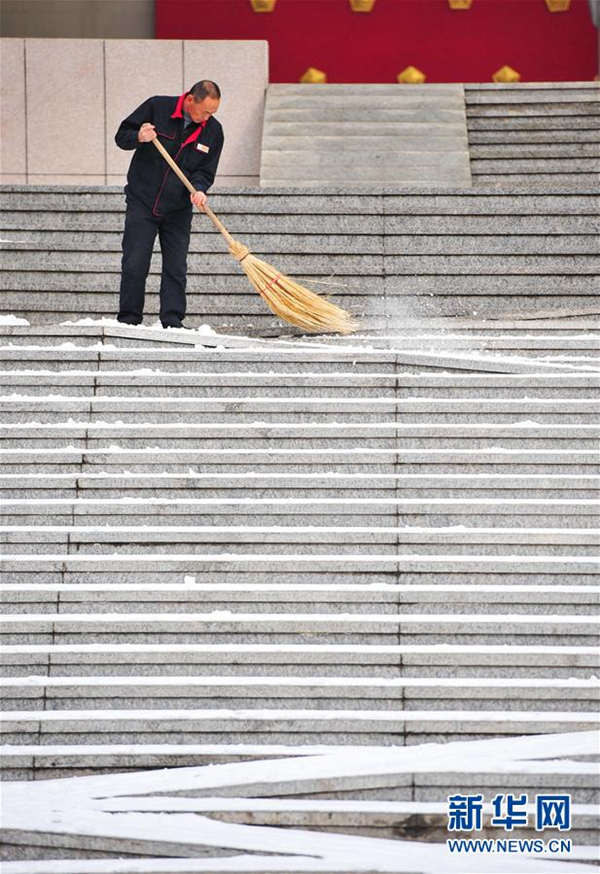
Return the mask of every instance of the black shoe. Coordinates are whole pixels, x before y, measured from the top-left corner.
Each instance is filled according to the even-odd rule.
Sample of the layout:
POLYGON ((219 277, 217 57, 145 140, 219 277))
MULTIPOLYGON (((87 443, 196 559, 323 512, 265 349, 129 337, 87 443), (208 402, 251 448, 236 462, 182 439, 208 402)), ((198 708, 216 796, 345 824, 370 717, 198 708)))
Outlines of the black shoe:
POLYGON ((118 316, 116 320, 120 323, 129 325, 133 326, 137 326, 141 324, 142 320, 138 320, 133 317, 123 316, 118 316))
POLYGON ((168 321, 161 321, 162 327, 166 329, 167 328, 184 328, 182 320, 175 317, 171 317, 168 321))

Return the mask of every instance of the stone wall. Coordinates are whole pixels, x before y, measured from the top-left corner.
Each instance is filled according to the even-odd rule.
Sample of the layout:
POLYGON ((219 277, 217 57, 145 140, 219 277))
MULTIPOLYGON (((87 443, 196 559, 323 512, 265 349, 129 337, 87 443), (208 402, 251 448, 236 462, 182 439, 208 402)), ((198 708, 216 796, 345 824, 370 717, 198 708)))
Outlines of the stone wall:
POLYGON ((258 183, 265 93, 268 81, 268 44, 263 41, 214 41, 8 38, 0 40, 1 124, 3 132, 0 156, 0 183, 29 184, 122 184, 131 155, 118 149, 113 139, 120 120, 152 94, 180 94, 201 77, 216 80, 224 93, 218 117, 224 126, 226 141, 216 185, 252 186, 258 183))

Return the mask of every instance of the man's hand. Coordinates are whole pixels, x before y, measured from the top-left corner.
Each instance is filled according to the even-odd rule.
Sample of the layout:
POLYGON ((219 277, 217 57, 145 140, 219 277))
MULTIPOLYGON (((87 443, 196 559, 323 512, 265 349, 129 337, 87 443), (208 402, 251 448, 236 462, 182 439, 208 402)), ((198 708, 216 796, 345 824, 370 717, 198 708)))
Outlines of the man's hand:
POLYGON ((141 143, 145 143, 149 142, 153 140, 157 137, 155 130, 154 125, 148 123, 144 123, 138 132, 138 141, 141 143))
POLYGON ((190 194, 190 199, 193 205, 202 210, 204 205, 207 201, 207 196, 203 191, 198 191, 194 194, 190 194))

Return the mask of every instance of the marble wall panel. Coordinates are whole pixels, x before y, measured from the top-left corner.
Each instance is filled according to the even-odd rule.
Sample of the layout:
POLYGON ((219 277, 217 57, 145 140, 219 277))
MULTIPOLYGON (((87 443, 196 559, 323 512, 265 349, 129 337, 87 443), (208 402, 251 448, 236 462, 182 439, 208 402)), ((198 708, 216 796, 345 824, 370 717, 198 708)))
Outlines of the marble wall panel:
POLYGON ((114 141, 114 136, 121 121, 148 97, 155 95, 178 95, 185 91, 183 77, 183 46, 180 40, 105 40, 106 69, 106 107, 107 129, 106 133, 107 173, 112 176, 118 175, 120 179, 124 179, 132 154, 118 148, 114 141))
POLYGON ((26 141, 25 64, 25 40, 16 39, 4 39, 0 41, 0 130, 2 131, 0 143, 0 170, 1 174, 25 174, 27 150, 26 141))
POLYGON ((7 38, 0 40, 2 137, 0 156, 0 178, 7 183, 20 181, 38 184, 123 184, 131 155, 117 148, 113 138, 121 119, 152 94, 179 94, 201 78, 215 79, 224 93, 218 116, 225 128, 226 142, 216 186, 258 185, 265 93, 268 82, 268 44, 263 41, 213 41, 7 38))
POLYGON ((268 43, 264 41, 185 41, 184 46, 184 71, 185 89, 200 79, 207 78, 216 81, 222 92, 222 99, 218 117, 224 127, 225 143, 216 184, 222 184, 221 177, 233 176, 249 179, 245 184, 254 185, 253 178, 259 174, 265 94, 268 83, 268 43))
POLYGON ((26 61, 27 134, 28 148, 28 173, 38 176, 76 175, 80 176, 105 174, 104 40, 52 39, 27 39, 25 43, 26 61))

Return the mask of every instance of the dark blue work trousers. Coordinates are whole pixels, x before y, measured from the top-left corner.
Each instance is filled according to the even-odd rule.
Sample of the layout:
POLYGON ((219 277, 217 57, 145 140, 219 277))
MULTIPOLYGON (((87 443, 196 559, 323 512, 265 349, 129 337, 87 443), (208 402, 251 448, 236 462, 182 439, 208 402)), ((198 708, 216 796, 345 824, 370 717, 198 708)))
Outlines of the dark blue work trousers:
POLYGON ((143 317, 146 280, 149 272, 154 243, 158 232, 162 258, 162 269, 160 289, 160 319, 164 326, 184 318, 186 310, 187 257, 190 239, 192 216, 192 207, 161 215, 155 215, 150 208, 128 193, 122 248, 123 252, 122 261, 119 320, 133 324, 141 324, 143 317))

